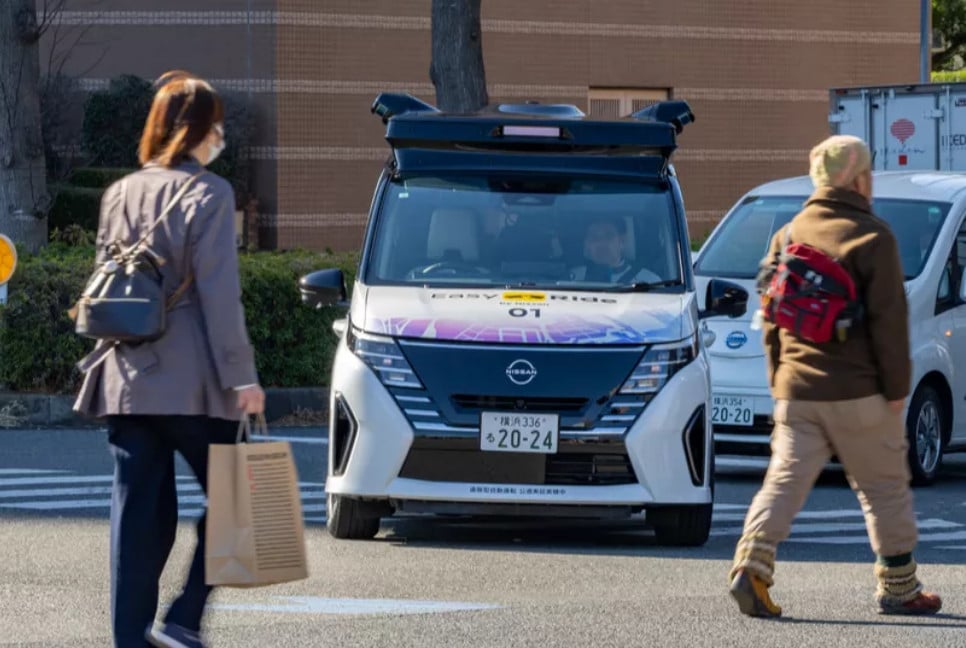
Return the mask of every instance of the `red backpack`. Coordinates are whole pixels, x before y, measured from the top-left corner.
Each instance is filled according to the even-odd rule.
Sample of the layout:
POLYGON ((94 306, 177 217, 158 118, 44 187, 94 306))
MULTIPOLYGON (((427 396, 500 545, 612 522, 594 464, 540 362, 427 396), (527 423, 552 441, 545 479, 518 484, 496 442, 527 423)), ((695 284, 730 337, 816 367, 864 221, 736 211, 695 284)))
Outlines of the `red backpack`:
POLYGON ((837 339, 844 342, 848 329, 859 316, 860 308, 854 280, 836 259, 818 249, 802 243, 790 243, 791 225, 787 227, 784 243, 777 268, 767 267, 765 276, 761 278, 760 286, 766 286, 761 296, 763 319, 791 332, 797 337, 809 342, 824 343, 837 339))

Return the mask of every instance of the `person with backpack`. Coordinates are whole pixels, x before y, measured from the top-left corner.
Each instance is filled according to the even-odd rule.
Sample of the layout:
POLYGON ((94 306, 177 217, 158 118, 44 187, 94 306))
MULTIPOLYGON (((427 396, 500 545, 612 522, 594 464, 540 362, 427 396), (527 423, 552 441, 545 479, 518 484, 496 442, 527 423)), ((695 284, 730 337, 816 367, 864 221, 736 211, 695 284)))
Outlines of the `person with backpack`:
POLYGON ((907 459, 907 441, 902 416, 911 381, 907 304, 897 242, 887 223, 873 215, 871 157, 868 147, 859 137, 832 136, 819 144, 810 152, 810 175, 816 188, 800 212, 773 236, 759 273, 758 284, 763 303, 758 315, 763 333, 770 390, 775 401, 771 459, 762 485, 749 507, 729 575, 730 592, 743 615, 778 618, 783 610, 770 597, 777 547, 787 537, 818 476, 833 454, 839 458, 863 509, 870 542, 877 557, 873 571, 878 583, 874 596, 877 611, 884 614, 934 614, 942 608, 940 596, 923 590, 913 553, 918 540, 907 459))
POLYGON ((211 589, 205 578, 205 514, 197 522, 198 541, 184 587, 157 624, 159 580, 175 541, 178 519, 174 453, 180 453, 207 494, 209 444, 234 444, 242 416, 264 412, 265 395, 259 384, 242 303, 235 230, 233 189, 226 180, 206 170, 224 148, 223 104, 210 84, 181 70, 160 78, 140 142, 139 157, 143 167, 106 188, 101 202, 95 273, 74 310, 78 333, 98 340, 95 350, 78 364, 85 377, 74 406, 76 412, 106 419, 108 441, 115 465, 111 507, 110 556, 111 616, 115 646, 201 647, 200 625, 211 589))

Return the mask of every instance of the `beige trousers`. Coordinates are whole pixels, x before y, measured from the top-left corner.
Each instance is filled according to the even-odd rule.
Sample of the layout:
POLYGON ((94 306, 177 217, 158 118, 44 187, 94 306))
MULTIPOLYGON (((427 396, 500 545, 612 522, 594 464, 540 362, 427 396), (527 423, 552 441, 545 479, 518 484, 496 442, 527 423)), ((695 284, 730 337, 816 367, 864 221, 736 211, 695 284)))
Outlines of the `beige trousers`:
MULTIPOLYGON (((854 400, 822 402, 778 400, 774 410, 775 423, 771 443, 772 455, 762 487, 753 500, 747 513, 741 542, 758 544, 771 551, 789 535, 792 522, 806 500, 818 476, 833 454, 840 460, 862 507, 872 548, 878 556, 896 556, 912 552, 917 542, 918 536, 907 462, 907 443, 903 420, 889 409, 884 397, 877 395, 854 400)), ((761 574, 770 580, 771 574, 761 574)))

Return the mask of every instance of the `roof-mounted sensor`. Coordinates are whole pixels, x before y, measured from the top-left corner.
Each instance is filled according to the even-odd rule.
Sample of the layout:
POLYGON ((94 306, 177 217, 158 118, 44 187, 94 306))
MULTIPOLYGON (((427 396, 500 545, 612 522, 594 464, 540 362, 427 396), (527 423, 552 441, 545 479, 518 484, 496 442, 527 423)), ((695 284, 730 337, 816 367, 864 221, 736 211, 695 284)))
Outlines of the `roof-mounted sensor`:
POLYGON ((389 93, 381 93, 376 98, 371 107, 371 112, 380 116, 384 124, 387 124, 389 119, 394 116, 406 113, 417 112, 431 112, 438 113, 440 112, 437 108, 418 99, 409 94, 389 93))
POLYGON ((684 125, 695 122, 694 115, 686 101, 677 100, 669 100, 655 103, 630 115, 634 119, 643 119, 669 123, 674 126, 677 134, 682 133, 684 125))

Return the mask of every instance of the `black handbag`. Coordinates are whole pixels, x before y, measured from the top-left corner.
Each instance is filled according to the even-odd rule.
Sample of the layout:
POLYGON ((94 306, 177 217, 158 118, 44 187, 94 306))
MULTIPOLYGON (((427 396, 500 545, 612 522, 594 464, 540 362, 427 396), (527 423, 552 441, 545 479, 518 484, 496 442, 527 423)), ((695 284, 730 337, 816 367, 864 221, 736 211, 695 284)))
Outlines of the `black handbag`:
POLYGON ((108 245, 109 258, 96 269, 89 279, 82 295, 69 313, 75 323, 75 332, 83 337, 130 344, 157 340, 164 334, 166 327, 166 313, 186 291, 194 277, 189 273, 170 297, 165 296, 161 268, 166 262, 146 244, 149 236, 167 217, 202 171, 190 177, 174 196, 144 235, 130 247, 124 248, 118 241, 108 245))

